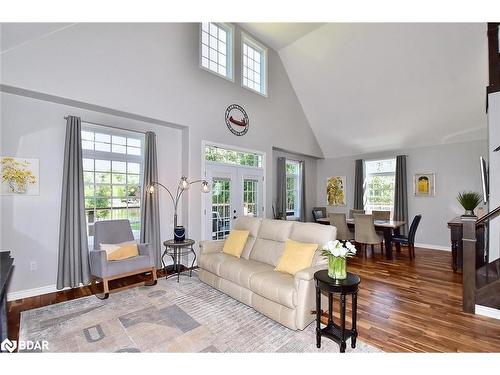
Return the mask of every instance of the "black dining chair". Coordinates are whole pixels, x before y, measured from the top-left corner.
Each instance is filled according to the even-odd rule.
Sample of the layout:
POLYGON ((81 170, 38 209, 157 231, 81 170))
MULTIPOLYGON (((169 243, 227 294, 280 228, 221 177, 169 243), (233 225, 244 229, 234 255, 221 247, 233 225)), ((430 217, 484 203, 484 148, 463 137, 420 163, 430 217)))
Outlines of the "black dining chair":
POLYGON ((400 235, 394 236, 392 240, 396 245, 398 250, 402 244, 408 246, 410 260, 415 258, 415 248, 414 250, 415 237, 417 229, 421 220, 422 215, 419 214, 415 216, 410 227, 409 231, 408 236, 400 235))

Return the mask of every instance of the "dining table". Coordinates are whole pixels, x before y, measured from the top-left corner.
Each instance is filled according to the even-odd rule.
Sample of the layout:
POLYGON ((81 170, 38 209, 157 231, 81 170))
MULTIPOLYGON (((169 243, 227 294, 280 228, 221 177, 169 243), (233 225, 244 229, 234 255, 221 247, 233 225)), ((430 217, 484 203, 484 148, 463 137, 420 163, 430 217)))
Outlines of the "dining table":
MULTIPOLYGON (((376 219, 374 222, 375 230, 383 232, 384 239, 386 259, 392 259, 393 255, 392 243, 393 236, 400 236, 400 228, 406 224, 406 221, 388 220, 383 220, 376 219)), ((330 221, 329 218, 319 218, 315 221, 321 224, 330 225, 330 221)), ((346 221, 347 224, 350 229, 354 229, 354 218, 347 218, 346 221)), ((401 247, 397 246, 398 253, 401 247)))

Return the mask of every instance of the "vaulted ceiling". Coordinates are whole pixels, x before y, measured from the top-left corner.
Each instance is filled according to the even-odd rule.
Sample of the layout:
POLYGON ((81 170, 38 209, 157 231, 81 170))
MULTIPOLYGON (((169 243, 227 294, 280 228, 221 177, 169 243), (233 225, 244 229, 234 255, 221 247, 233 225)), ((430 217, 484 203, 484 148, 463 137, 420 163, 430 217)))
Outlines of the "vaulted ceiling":
MULTIPOLYGON (((485 88, 487 84, 487 53, 486 24, 472 23, 409 24, 379 23, 241 23, 241 27, 278 52, 309 123, 319 143, 325 157, 332 157, 482 139, 486 139, 487 129, 485 106, 485 88)), ((12 24, 2 29, 1 52, 51 35, 72 26, 69 24, 12 24)))
POLYGON ((482 139, 486 139, 487 129, 485 106, 485 88, 487 84, 487 47, 486 24, 459 23, 419 24, 371 23, 331 23, 305 27, 296 23, 295 39, 290 41, 280 37, 280 27, 290 33, 295 24, 274 24, 267 29, 259 24, 253 26, 262 42, 276 46, 301 104, 325 156, 332 157, 482 139))

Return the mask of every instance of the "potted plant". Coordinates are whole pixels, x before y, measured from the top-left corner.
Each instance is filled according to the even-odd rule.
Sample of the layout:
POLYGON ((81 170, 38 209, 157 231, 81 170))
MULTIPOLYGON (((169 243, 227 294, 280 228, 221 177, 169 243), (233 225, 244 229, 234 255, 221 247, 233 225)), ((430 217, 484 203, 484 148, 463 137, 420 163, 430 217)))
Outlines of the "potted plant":
POLYGON ((474 216, 474 209, 481 203, 482 199, 481 195, 479 193, 470 191, 468 192, 460 192, 457 197, 458 201, 465 210, 465 212, 463 216, 474 216))
POLYGON ((322 255, 328 259, 328 276, 334 279, 340 279, 338 280, 346 279, 347 275, 346 266, 346 261, 348 257, 352 257, 356 254, 356 250, 355 246, 348 241, 343 242, 336 240, 327 242, 323 247, 322 255))

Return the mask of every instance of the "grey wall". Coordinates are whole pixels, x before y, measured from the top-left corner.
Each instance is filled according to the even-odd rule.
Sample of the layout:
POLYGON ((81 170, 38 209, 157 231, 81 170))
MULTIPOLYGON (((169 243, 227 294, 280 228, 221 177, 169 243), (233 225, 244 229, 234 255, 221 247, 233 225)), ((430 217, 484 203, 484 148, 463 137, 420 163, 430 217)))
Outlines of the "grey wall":
MULTIPOLYGON (((2 107, 1 126, 2 136, 0 144, 4 155, 39 159, 40 173, 40 196, 0 196, 2 204, 1 218, 3 235, 1 241, 0 248, 10 250, 15 260, 15 266, 10 285, 9 293, 37 288, 55 286, 56 281, 62 172, 65 129, 64 115, 71 114, 79 116, 86 120, 134 130, 153 130, 157 133, 158 151, 159 177, 169 187, 175 187, 182 168, 182 130, 139 122, 100 113, 10 94, 1 93, 2 107), (30 271, 31 261, 37 262, 37 270, 30 271)), ((160 195, 162 239, 171 236, 170 229, 173 225, 170 204, 165 197, 160 195)))
MULTIPOLYGON (((30 42, 11 48, 1 55, 1 83, 13 86, 153 118, 186 127, 189 134, 179 141, 179 148, 184 141, 184 164, 187 168, 186 174, 192 178, 199 178, 202 170, 201 151, 202 140, 262 151, 267 154, 266 177, 266 213, 271 217, 272 187, 272 150, 273 146, 315 156, 323 156, 304 114, 277 53, 269 48, 268 98, 241 87, 240 50, 240 36, 238 26, 235 33, 235 82, 231 82, 199 68, 199 24, 152 23, 148 24, 95 24, 85 23, 72 26, 42 38, 33 38, 30 42), (231 134, 224 123, 224 111, 231 103, 238 103, 245 108, 250 118, 250 129, 244 137, 237 137, 231 134)), ((199 242, 202 222, 201 195, 198 189, 190 189, 182 212, 188 214, 187 227, 189 236, 199 242)), ((16 112, 27 112, 15 122, 17 127, 26 115, 28 121, 36 121, 40 111, 30 106, 17 105, 16 112)), ((53 114, 52 104, 44 114, 49 120, 46 126, 52 127, 59 123, 61 113, 53 114)), ((45 193, 56 211, 59 193, 57 189, 46 189, 45 193)), ((40 149, 38 155, 52 159, 60 150, 55 147, 40 149)), ((3 145, 18 142, 18 136, 4 133, 3 145)), ((57 239, 55 219, 46 235, 57 239)), ((32 287, 41 283, 33 279, 22 287, 32 287)), ((41 125, 34 122, 31 130, 34 134, 41 125)), ((13 249, 14 243, 4 239, 3 244, 13 249)), ((30 252, 25 246, 17 246, 16 251, 30 252)), ((4 218, 3 229, 7 234, 5 221, 14 220, 10 217, 4 218)), ((25 149, 15 151, 20 155, 28 154, 25 149)), ((47 264, 45 272, 50 273, 54 270, 47 264)), ((2 104, 4 111, 10 104, 6 102, 2 104)), ((53 241, 43 245, 53 248, 53 241)), ((171 174, 179 178, 180 171, 171 174)), ((2 28, 14 27, 3 23, 2 28)), ((167 169, 169 162, 163 163, 167 169)))
MULTIPOLYGON (((500 205, 500 152, 494 152, 492 151, 500 145, 500 92, 496 92, 496 93, 488 95, 488 114, 489 136, 489 143, 488 147, 489 151, 489 167, 490 189, 489 210, 493 210, 500 205)), ((500 218, 498 217, 491 221, 490 230, 490 261, 500 258, 500 218)))
POLYGON ((402 154, 408 155, 407 163, 409 202, 409 221, 417 214, 422 214, 422 220, 416 238, 416 242, 437 247, 450 247, 449 232, 447 226, 447 221, 455 216, 462 214, 463 210, 456 200, 457 192, 465 190, 481 191, 481 178, 479 165, 479 157, 488 155, 487 141, 474 141, 474 142, 450 144, 420 148, 416 148, 396 151, 322 160, 318 161, 318 172, 317 203, 322 206, 326 205, 326 181, 329 176, 340 175, 347 177, 346 186, 347 207, 328 207, 330 211, 346 212, 353 207, 354 177, 354 161, 359 158, 364 160, 390 158, 402 154), (414 197, 413 192, 413 182, 414 174, 421 172, 434 172, 436 179, 436 195, 432 197, 414 197))
POLYGON ((315 207, 317 199, 317 159, 314 158, 278 150, 273 150, 272 164, 272 172, 273 176, 272 185, 272 202, 275 203, 277 198, 277 184, 276 180, 277 172, 277 161, 278 157, 285 157, 294 160, 305 160, 305 181, 306 189, 305 187, 306 197, 306 221, 312 221, 312 208, 315 207))

